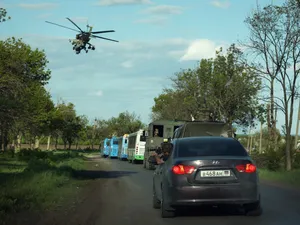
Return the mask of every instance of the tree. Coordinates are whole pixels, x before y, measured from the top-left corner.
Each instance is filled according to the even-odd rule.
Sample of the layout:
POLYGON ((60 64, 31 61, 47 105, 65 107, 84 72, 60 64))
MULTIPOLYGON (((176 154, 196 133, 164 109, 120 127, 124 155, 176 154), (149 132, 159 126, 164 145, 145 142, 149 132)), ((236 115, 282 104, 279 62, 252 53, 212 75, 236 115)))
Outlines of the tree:
MULTIPOLYGON (((50 78, 50 71, 46 69, 48 61, 44 52, 37 49, 32 50, 30 46, 24 43, 21 39, 10 38, 4 41, 0 41, 0 105, 1 103, 0 113, 1 149, 5 149, 8 142, 8 135, 16 123, 21 124, 23 119, 28 119, 31 115, 26 114, 26 112, 30 112, 26 104, 28 103, 28 98, 23 97, 27 96, 33 84, 42 86, 47 83, 50 78)), ((35 94, 31 93, 31 97, 35 94)))
POLYGON ((299 88, 297 82, 299 78, 300 48, 300 12, 299 1, 293 0, 287 0, 283 5, 279 6, 271 5, 267 6, 262 9, 258 8, 251 16, 247 17, 246 22, 250 30, 250 38, 249 42, 246 46, 250 51, 255 53, 261 58, 260 62, 256 59, 256 66, 259 64, 258 71, 261 75, 268 82, 268 86, 271 95, 266 98, 271 101, 271 124, 268 125, 273 131, 273 135, 276 128, 276 123, 274 113, 275 106, 282 111, 285 117, 286 149, 285 153, 286 159, 286 169, 291 171, 291 132, 294 107, 294 103, 298 95, 299 88), (282 90, 281 95, 275 95, 275 83, 279 84, 282 90))
POLYGON ((127 111, 126 111, 119 114, 117 118, 113 117, 107 121, 107 125, 108 125, 110 131, 110 135, 114 135, 119 136, 126 134, 129 134, 137 131, 145 126, 141 121, 139 117, 134 113, 130 113, 127 111))
POLYGON ((26 91, 26 95, 23 95, 22 102, 26 103, 23 107, 23 114, 27 131, 33 136, 31 137, 35 143, 35 148, 39 148, 39 139, 45 135, 50 135, 51 133, 50 127, 51 119, 51 113, 54 109, 54 103, 52 102, 50 94, 45 90, 45 88, 38 83, 34 83, 28 87, 27 87, 26 91))
POLYGON ((231 128, 231 132, 233 132, 232 125, 236 124, 241 127, 249 126, 249 124, 253 124, 259 104, 256 98, 261 87, 261 83, 255 72, 244 63, 243 53, 233 43, 224 55, 221 48, 219 52, 218 50, 216 57, 213 62, 213 73, 208 83, 203 86, 207 91, 208 95, 206 98, 209 106, 215 112, 215 116, 220 119, 225 121, 231 128))
POLYGON ((152 108, 152 113, 151 117, 152 121, 163 119, 172 120, 188 120, 191 118, 182 101, 183 98, 184 100, 184 93, 171 89, 165 89, 160 95, 154 98, 154 105, 152 108))
MULTIPOLYGON (((64 148, 66 149, 68 143, 68 148, 70 149, 73 143, 79 138, 80 132, 83 129, 82 124, 80 120, 81 119, 80 117, 76 115, 75 107, 74 104, 70 103, 67 104, 63 102, 63 103, 57 105, 55 115, 54 120, 52 123, 52 129, 59 132, 60 135, 64 143, 64 148)), ((57 143, 58 138, 58 134, 57 136, 56 143, 57 143)))
POLYGON ((166 90, 158 97, 154 99, 155 103, 151 111, 156 115, 160 115, 160 118, 167 119, 175 119, 179 115, 181 119, 190 120, 192 115, 196 120, 219 120, 224 121, 229 124, 231 128, 231 132, 233 132, 232 124, 237 124, 241 126, 246 126, 253 121, 256 115, 256 110, 258 103, 255 98, 260 88, 260 79, 256 76, 255 72, 244 63, 243 54, 233 43, 224 55, 222 48, 218 51, 215 59, 202 59, 198 68, 183 70, 177 74, 171 79, 173 83, 173 89, 166 90))
POLYGON ((6 9, 2 8, 0 8, 0 23, 3 22, 7 21, 5 20, 9 20, 12 18, 9 16, 7 16, 7 12, 6 9))

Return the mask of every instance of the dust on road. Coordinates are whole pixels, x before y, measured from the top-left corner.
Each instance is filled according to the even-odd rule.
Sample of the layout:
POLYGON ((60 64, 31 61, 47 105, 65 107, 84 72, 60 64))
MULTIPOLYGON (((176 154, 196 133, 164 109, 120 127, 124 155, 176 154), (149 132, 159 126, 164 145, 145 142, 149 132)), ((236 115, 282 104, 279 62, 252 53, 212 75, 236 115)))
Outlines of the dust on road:
POLYGON ((142 165, 135 165, 117 160, 105 159, 99 158, 90 162, 89 170, 81 172, 82 177, 93 179, 85 188, 80 195, 75 207, 65 211, 49 213, 41 217, 38 222, 33 222, 30 224, 45 225, 102 225, 106 224, 139 225, 183 225, 197 225, 201 224, 210 225, 272 225, 299 225, 300 217, 300 191, 286 189, 278 187, 262 184, 262 204, 264 208, 264 214, 260 217, 247 217, 227 210, 209 209, 197 209, 200 211, 188 211, 179 217, 168 219, 162 219, 158 210, 152 209, 152 177, 153 171, 144 170, 142 165))

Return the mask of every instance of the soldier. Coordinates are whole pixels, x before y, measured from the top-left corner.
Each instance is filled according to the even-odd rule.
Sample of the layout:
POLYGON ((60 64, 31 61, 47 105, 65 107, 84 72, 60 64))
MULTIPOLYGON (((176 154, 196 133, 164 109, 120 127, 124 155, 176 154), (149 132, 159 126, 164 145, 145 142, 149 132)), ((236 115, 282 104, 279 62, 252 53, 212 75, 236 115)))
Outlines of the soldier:
POLYGON ((155 151, 154 156, 158 165, 160 165, 164 163, 168 158, 171 153, 172 149, 172 144, 170 143, 163 143, 165 142, 161 143, 161 146, 162 152, 163 153, 159 154, 156 152, 155 151))

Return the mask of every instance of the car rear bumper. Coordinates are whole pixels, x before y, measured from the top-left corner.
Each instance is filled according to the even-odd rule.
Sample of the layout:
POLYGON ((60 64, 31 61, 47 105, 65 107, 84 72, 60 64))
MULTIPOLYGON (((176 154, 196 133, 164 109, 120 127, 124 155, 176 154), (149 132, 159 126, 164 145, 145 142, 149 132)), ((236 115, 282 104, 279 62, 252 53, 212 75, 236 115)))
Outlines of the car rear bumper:
POLYGON ((190 205, 204 205, 208 204, 212 205, 227 204, 238 204, 238 205, 256 202, 259 201, 259 189, 258 185, 246 185, 234 184, 232 185, 217 185, 197 186, 175 187, 170 187, 168 193, 168 200, 169 204, 173 206, 190 205))

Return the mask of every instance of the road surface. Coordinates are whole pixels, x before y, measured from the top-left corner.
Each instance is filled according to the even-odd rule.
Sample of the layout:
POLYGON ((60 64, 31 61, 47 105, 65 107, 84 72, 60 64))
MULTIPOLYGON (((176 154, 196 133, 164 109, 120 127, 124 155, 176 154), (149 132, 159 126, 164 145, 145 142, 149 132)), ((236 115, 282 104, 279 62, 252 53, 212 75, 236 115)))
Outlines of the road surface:
POLYGON ((90 178, 94 178, 90 185, 86 190, 80 203, 68 212, 58 214, 50 214, 41 218, 39 222, 33 223, 39 225, 100 225, 110 224, 115 225, 119 224, 126 225, 195 225, 203 224, 206 225, 292 225, 300 225, 300 191, 288 189, 262 184, 262 203, 264 210, 264 214, 260 217, 248 217, 232 212, 226 210, 208 209, 198 209, 192 212, 187 212, 175 218, 168 218, 162 219, 160 216, 160 211, 152 208, 152 177, 153 171, 146 170, 140 165, 134 165, 123 161, 108 159, 97 159, 91 162, 93 171, 86 171, 81 175, 90 178))

